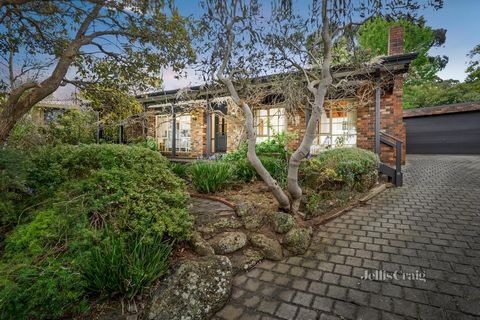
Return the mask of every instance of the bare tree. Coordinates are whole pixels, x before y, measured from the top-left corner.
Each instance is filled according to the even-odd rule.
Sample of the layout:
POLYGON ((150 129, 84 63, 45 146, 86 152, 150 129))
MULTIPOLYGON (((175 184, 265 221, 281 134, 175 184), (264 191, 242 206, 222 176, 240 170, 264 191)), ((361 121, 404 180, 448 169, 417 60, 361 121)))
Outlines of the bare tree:
MULTIPOLYGON (((340 40, 344 41, 355 27, 371 17, 381 14, 413 14, 422 7, 414 0, 393 0, 389 1, 375 0, 354 1, 350 0, 330 0, 312 1, 308 8, 308 13, 301 15, 294 13, 294 6, 302 4, 291 1, 276 1, 270 13, 267 9, 262 12, 256 1, 233 0, 207 0, 204 21, 206 38, 212 42, 210 46, 202 44, 205 48, 209 48, 211 56, 201 64, 210 66, 209 72, 216 75, 216 79, 225 86, 233 99, 242 109, 245 115, 245 126, 247 134, 248 150, 247 156, 253 167, 268 186, 279 203, 280 208, 294 213, 298 212, 302 193, 298 178, 299 167, 301 162, 309 153, 316 135, 317 123, 324 111, 325 99, 334 82, 332 72, 333 50, 340 40), (285 73, 294 72, 296 88, 306 88, 298 92, 306 92, 305 100, 308 101, 311 114, 299 146, 289 159, 287 194, 272 177, 264 167, 257 156, 255 150, 256 137, 252 110, 245 97, 240 94, 237 87, 240 82, 243 86, 247 81, 241 81, 262 73, 280 72, 285 73)), ((441 7, 444 2, 431 0, 426 5, 441 7)))

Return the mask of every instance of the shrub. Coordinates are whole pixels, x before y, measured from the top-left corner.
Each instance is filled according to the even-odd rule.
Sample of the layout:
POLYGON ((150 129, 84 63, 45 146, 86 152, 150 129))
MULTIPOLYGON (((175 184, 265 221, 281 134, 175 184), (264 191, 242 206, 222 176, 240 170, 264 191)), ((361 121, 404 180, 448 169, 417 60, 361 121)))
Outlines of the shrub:
POLYGON ((91 292, 95 292, 104 295, 112 295, 119 294, 130 299, 152 284, 156 280, 167 272, 169 267, 168 259, 172 249, 171 245, 164 242, 162 244, 162 239, 156 236, 151 243, 144 243, 140 238, 140 236, 130 237, 124 240, 114 234, 110 234, 100 245, 95 247, 86 257, 82 266, 82 273, 86 281, 86 288, 91 292))
POLYGON ((201 193, 207 193, 214 192, 218 191, 222 189, 231 181, 232 177, 232 171, 229 164, 225 162, 221 161, 198 161, 191 165, 189 170, 192 180, 192 182, 196 190, 201 193))
POLYGON ((171 162, 170 165, 169 165, 173 173, 177 175, 179 177, 184 179, 188 177, 188 166, 185 164, 180 163, 176 162, 171 162))
POLYGON ((311 189, 307 194, 305 206, 305 211, 309 217, 321 215, 335 208, 338 208, 346 205, 357 193, 354 191, 347 190, 323 191, 317 191, 311 192, 311 189))
POLYGON ((35 182, 34 187, 42 197, 56 195, 64 199, 73 199, 71 205, 77 202, 82 205, 82 210, 88 213, 94 220, 112 225, 116 231, 146 233, 147 238, 155 233, 161 236, 166 235, 181 240, 188 239, 192 220, 187 211, 187 197, 184 182, 176 177, 168 168, 168 161, 160 154, 144 148, 121 145, 82 145, 78 146, 64 146, 53 148, 43 148, 31 160, 37 165, 29 172, 35 182))
POLYGON ((11 232, 5 240, 5 251, 0 264, 0 319, 25 319, 29 318, 48 319, 61 318, 66 312, 75 313, 85 311, 87 304, 83 288, 84 282, 79 272, 76 264, 78 253, 89 248, 92 232, 88 227, 88 219, 80 217, 71 210, 61 211, 55 208, 36 211, 31 222, 20 225, 11 232))
POLYGON ((138 146, 143 147, 149 149, 153 151, 158 151, 158 144, 155 138, 150 136, 145 137, 147 138, 142 137, 134 138, 129 139, 128 145, 133 146, 138 146))
POLYGON ((273 135, 273 137, 256 145, 256 151, 259 156, 276 156, 281 158, 286 159, 288 152, 289 154, 288 147, 288 142, 291 137, 285 133, 281 133, 273 135))
MULTIPOLYGON (((260 156, 259 158, 262 163, 267 171, 272 175, 272 177, 278 181, 280 185, 286 186, 288 165, 286 161, 280 158, 273 157, 269 156, 260 156)), ((248 183, 255 179, 259 178, 259 177, 256 171, 247 158, 234 161, 229 161, 228 163, 232 164, 233 176, 235 180, 248 183)))
POLYGON ((287 182, 288 166, 286 160, 279 158, 261 156, 260 159, 265 168, 279 184, 283 187, 285 187, 287 182))
POLYGON ((26 178, 26 169, 28 165, 25 152, 18 149, 6 148, 0 148, 0 231, 0 237, 3 238, 3 236, 9 228, 16 224, 19 217, 20 207, 23 198, 28 195, 28 190, 26 178))
POLYGON ((71 144, 77 145, 83 143, 91 143, 95 142, 97 127, 96 121, 97 121, 95 113, 75 110, 67 110, 55 121, 47 125, 40 125, 32 119, 32 114, 27 114, 15 125, 9 138, 9 146, 21 148, 30 148, 42 145, 71 144))
POLYGON ((247 183, 253 181, 257 176, 257 175, 256 171, 250 163, 248 159, 244 158, 246 159, 241 159, 234 161, 227 162, 232 165, 232 172, 233 178, 237 181, 243 182, 247 183))
POLYGON ((305 186, 314 190, 331 190, 346 189, 360 191, 364 191, 373 185, 376 181, 377 177, 378 161, 376 155, 369 151, 357 148, 336 148, 324 152, 319 155, 304 162, 301 168, 301 177, 305 186))
POLYGON ((21 119, 16 123, 11 132, 9 137, 8 142, 9 147, 23 148, 24 149, 35 147, 39 145, 44 145, 46 142, 47 144, 48 136, 45 131, 45 128, 37 124, 32 118, 32 114, 27 114, 21 119))
POLYGON ((88 112, 73 109, 67 110, 54 122, 51 122, 48 126, 46 132, 50 143, 57 144, 73 144, 75 145, 83 143, 94 143, 97 131, 96 114, 93 112, 88 112))
MULTIPOLYGON (((256 152, 258 156, 265 156, 276 157, 281 158, 286 160, 287 156, 290 152, 287 147, 289 139, 293 138, 293 135, 289 135, 285 133, 280 133, 275 135, 271 139, 256 144, 256 152)), ((226 161, 236 161, 244 159, 247 159, 247 143, 242 143, 238 149, 232 152, 226 154, 223 159, 226 161)))
MULTIPOLYGON (((112 289, 115 278, 123 283, 117 283, 116 292, 130 297, 150 283, 153 276, 162 272, 149 264, 167 255, 165 247, 159 244, 160 239, 184 240, 189 238, 192 221, 187 209, 187 195, 184 183, 169 170, 168 161, 159 154, 144 148, 121 145, 71 145, 39 148, 31 158, 32 165, 27 170, 28 187, 32 189, 36 205, 24 213, 25 219, 9 233, 4 241, 5 247, 0 263, 0 318, 10 319, 43 318, 58 318, 66 314, 74 314, 85 310, 87 289, 99 288, 97 279, 110 272, 112 277, 105 280, 112 289), (81 270, 92 263, 89 257, 108 256, 107 246, 112 245, 111 237, 121 243, 122 249, 120 253, 125 259, 117 260, 110 270, 102 269, 95 274, 90 268, 90 276, 82 275, 81 270), (165 249, 162 254, 152 249, 153 245, 165 249)), ((95 292, 110 293, 108 289, 99 289, 95 292)), ((106 269, 106 260, 101 262, 106 269)))
POLYGON ((24 319, 56 319, 64 317, 66 312, 73 314, 85 312, 89 308, 83 289, 84 282, 80 274, 71 264, 71 258, 48 257, 41 264, 26 260, 15 262, 1 263, 0 268, 0 318, 13 320, 24 319))

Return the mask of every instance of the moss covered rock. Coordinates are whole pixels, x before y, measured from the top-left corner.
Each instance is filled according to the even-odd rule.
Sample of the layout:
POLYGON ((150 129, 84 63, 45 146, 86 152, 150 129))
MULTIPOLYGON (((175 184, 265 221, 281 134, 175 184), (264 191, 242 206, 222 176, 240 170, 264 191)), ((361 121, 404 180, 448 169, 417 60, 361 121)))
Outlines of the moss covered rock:
POLYGON ((232 265, 234 274, 237 274, 243 271, 243 272, 248 270, 255 266, 256 264, 264 258, 263 254, 260 251, 252 249, 246 249, 242 252, 239 252, 239 254, 234 254, 231 258, 232 265))
POLYGON ((225 232, 220 234, 219 234, 209 241, 214 250, 216 254, 225 254, 234 252, 242 248, 246 245, 247 241, 247 237, 244 233, 240 232, 225 232))
POLYGON ((192 236, 190 240, 190 246, 191 244, 193 250, 198 254, 202 256, 207 256, 214 255, 215 253, 213 249, 209 243, 204 239, 202 237, 199 232, 194 231, 196 232, 192 232, 192 236))
POLYGON ((296 254, 301 254, 305 253, 308 248, 310 244, 313 232, 311 228, 294 228, 287 232, 284 238, 283 242, 285 246, 291 253, 296 254))
POLYGON ((281 260, 283 257, 282 248, 280 244, 277 240, 270 238, 265 235, 261 234, 253 234, 250 239, 251 243, 256 247, 260 249, 265 258, 272 260, 281 260))
POLYGON ((258 230, 264 223, 264 216, 261 214, 257 214, 253 215, 246 215, 242 217, 242 221, 245 228, 246 229, 251 231, 256 230, 258 230))
POLYGON ((182 320, 186 319, 195 320, 211 319, 217 311, 221 309, 228 300, 231 291, 232 269, 232 265, 229 259, 224 256, 211 256, 195 260, 188 260, 181 264, 175 273, 164 287, 154 294, 148 313, 147 319, 152 320, 182 320))
POLYGON ((254 206, 251 202, 242 202, 238 204, 237 204, 235 209, 236 213, 239 217, 255 215, 256 214, 256 210, 254 206))
POLYGON ((272 224, 275 231, 275 232, 280 233, 282 234, 287 232, 292 229, 295 225, 295 221, 292 215, 282 212, 277 212, 272 215, 272 224))

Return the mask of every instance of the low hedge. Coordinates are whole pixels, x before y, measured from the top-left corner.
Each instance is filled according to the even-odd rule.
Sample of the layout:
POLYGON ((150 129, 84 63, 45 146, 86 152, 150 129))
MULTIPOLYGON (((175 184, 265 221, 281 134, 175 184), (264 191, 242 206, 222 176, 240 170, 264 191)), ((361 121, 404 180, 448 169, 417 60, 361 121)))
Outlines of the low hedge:
POLYGON ((337 148, 323 152, 319 155, 303 162, 300 171, 301 179, 304 186, 313 190, 338 190, 342 189, 349 190, 362 191, 366 190, 376 183, 378 174, 378 160, 376 155, 369 151, 358 148, 337 148))

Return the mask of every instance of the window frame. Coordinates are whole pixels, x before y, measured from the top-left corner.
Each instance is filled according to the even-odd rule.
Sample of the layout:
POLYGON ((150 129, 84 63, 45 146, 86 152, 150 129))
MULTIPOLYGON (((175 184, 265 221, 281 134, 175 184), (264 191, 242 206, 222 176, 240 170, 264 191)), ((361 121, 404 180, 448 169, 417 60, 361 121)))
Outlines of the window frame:
MULTIPOLYGON (((179 114, 175 116, 176 133, 175 142, 175 151, 189 153, 192 149, 192 130, 191 126, 192 122, 192 116, 189 114, 179 114)), ((155 115, 155 127, 157 144, 160 152, 173 152, 172 144, 173 140, 172 135, 173 131, 173 127, 172 115, 155 115), (165 120, 159 123, 160 118, 165 120)))
POLYGON ((357 111, 354 107, 350 106, 344 107, 328 108, 322 113, 322 117, 318 120, 316 127, 316 136, 312 144, 311 151, 312 154, 317 154, 324 150, 341 146, 344 147, 355 147, 357 143, 357 111), (347 141, 351 140, 347 143, 342 143, 338 140, 345 136, 347 141), (328 131, 324 130, 328 128, 328 131))
POLYGON ((262 108, 254 110, 254 124, 257 142, 261 142, 266 141, 274 137, 272 136, 287 131, 287 120, 286 109, 283 107, 276 108, 275 106, 271 108, 262 108), (277 120, 272 121, 275 117, 277 120), (275 125, 271 123, 275 121, 275 125), (266 128, 266 134, 264 131, 266 128), (263 122, 266 121, 266 124, 263 122))

